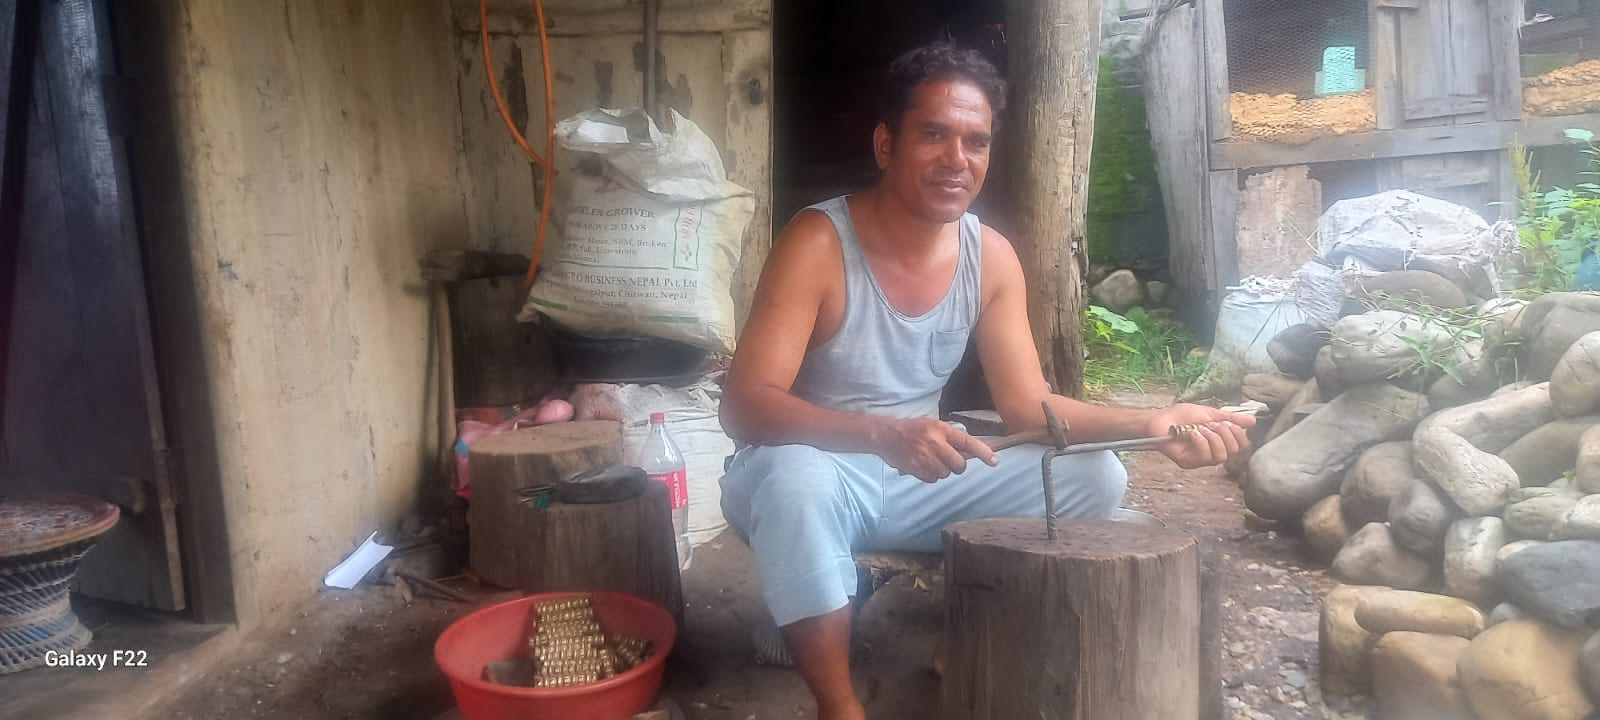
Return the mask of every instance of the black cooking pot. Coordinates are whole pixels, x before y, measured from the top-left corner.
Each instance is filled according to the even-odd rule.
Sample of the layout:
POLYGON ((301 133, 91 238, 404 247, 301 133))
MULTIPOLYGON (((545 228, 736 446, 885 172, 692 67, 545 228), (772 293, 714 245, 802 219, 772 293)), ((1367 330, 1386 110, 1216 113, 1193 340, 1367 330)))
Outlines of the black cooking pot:
POLYGON ((707 370, 709 351, 678 341, 659 338, 635 336, 611 337, 589 337, 552 324, 546 324, 555 358, 564 379, 571 382, 650 384, 675 384, 692 382, 707 370))

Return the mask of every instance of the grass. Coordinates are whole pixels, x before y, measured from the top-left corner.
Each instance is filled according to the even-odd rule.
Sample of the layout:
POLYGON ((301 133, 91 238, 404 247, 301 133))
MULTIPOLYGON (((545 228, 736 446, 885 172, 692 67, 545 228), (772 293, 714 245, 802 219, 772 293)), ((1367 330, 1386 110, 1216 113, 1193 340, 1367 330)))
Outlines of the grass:
POLYGON ((1188 355, 1194 344, 1186 330, 1175 322, 1152 315, 1137 307, 1123 316, 1101 306, 1090 306, 1084 323, 1087 355, 1084 371, 1084 390, 1087 395, 1101 395, 1111 390, 1126 389, 1145 392, 1148 386, 1181 389, 1200 375, 1205 366, 1205 359, 1188 355))

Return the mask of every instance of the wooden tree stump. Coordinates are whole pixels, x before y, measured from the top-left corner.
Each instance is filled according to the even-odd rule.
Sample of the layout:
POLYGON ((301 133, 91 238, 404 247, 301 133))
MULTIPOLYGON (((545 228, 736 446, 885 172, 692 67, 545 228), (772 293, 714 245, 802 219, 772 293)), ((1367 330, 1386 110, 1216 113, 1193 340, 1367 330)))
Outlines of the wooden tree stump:
POLYGON ((631 593, 659 602, 682 622, 682 595, 668 489, 660 482, 647 482, 645 493, 617 502, 567 505, 548 495, 541 498, 524 491, 553 485, 581 471, 621 462, 621 425, 614 421, 575 421, 528 428, 483 439, 472 447, 469 457, 472 495, 469 513, 472 568, 487 583, 531 593, 562 591, 609 590, 631 593))
POLYGON ((607 590, 631 593, 657 602, 674 615, 681 629, 684 618, 681 581, 670 509, 670 491, 662 482, 647 482, 645 493, 624 501, 600 504, 565 504, 557 502, 541 509, 528 502, 522 507, 527 548, 518 555, 518 588, 527 592, 607 590))
POLYGON ((945 717, 956 720, 1159 718, 1163 720, 1196 720, 1200 711, 1200 586, 1197 543, 1191 536, 1173 529, 1112 521, 1059 521, 1056 541, 1047 540, 1043 519, 982 519, 953 524, 944 533, 947 569, 947 654, 943 701, 945 717))
POLYGON ((602 420, 558 423, 527 428, 482 438, 469 451, 469 472, 472 493, 469 508, 471 566, 482 581, 508 588, 518 587, 522 554, 544 555, 546 548, 529 544, 528 514, 523 510, 524 490, 549 487, 576 473, 622 461, 622 434, 620 422, 602 420))

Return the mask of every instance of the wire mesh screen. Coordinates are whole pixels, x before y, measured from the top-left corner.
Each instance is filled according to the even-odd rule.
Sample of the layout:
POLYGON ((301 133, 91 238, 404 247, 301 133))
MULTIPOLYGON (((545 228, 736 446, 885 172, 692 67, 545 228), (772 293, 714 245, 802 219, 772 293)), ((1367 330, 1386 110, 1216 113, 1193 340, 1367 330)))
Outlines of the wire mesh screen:
POLYGON ((1375 105, 1370 83, 1368 0, 1224 0, 1233 135, 1280 142, 1300 142, 1320 136, 1369 130, 1376 126, 1375 105))

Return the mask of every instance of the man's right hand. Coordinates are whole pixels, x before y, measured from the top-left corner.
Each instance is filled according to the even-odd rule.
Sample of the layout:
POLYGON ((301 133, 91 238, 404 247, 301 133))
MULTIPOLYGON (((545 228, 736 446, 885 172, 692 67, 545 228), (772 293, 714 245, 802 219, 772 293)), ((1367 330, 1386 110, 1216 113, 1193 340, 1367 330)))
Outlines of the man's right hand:
POLYGON ((911 475, 926 483, 933 483, 964 471, 969 457, 974 457, 991 466, 998 464, 995 453, 986 443, 956 426, 933 418, 924 417, 889 421, 880 431, 877 438, 878 454, 892 467, 904 474, 911 475))

